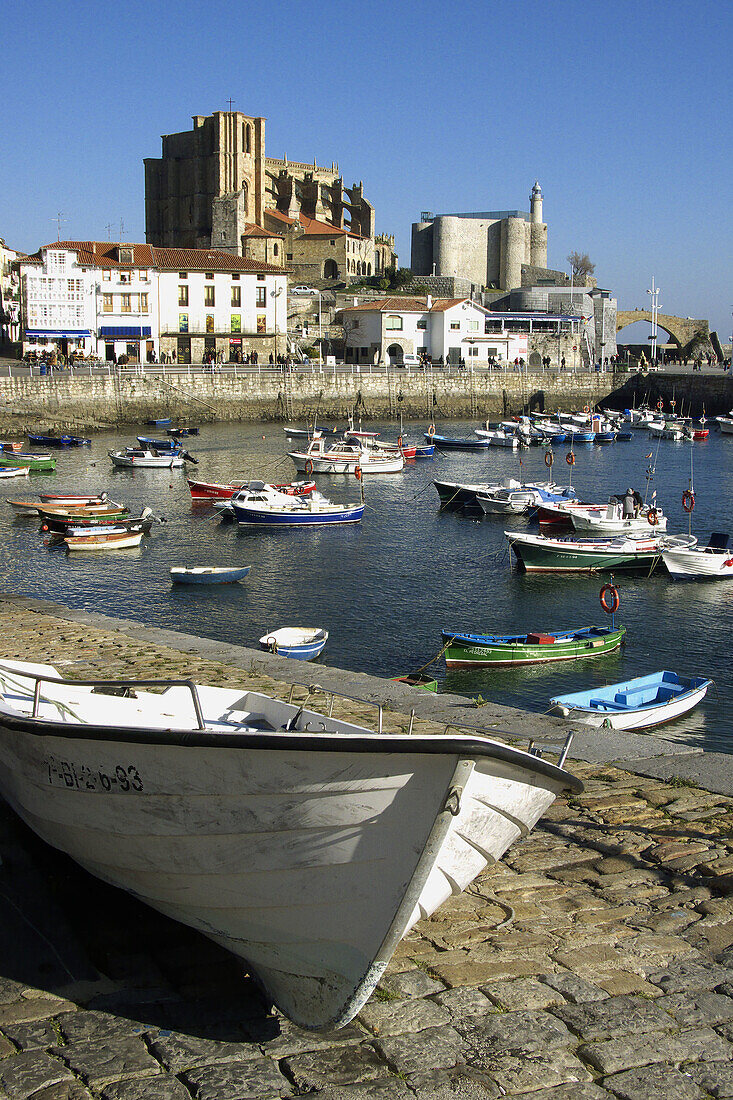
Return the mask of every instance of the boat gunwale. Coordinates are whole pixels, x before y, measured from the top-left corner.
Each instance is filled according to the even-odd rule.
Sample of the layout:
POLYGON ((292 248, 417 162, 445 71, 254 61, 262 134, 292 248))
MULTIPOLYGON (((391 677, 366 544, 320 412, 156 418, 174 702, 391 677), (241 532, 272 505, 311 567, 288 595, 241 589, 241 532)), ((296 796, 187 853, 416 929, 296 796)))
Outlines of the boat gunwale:
MULTIPOLYGON (((0 728, 39 737, 51 737, 63 739, 188 748, 239 748, 270 752, 274 750, 382 754, 454 755, 493 758, 505 763, 533 770, 547 778, 563 783, 566 790, 580 791, 584 789, 582 781, 566 770, 525 750, 485 737, 451 734, 382 734, 366 731, 362 734, 302 731, 285 732, 273 731, 239 732, 212 730, 117 726, 113 727, 30 718, 3 708, 0 712, 0 728)), ((43 681, 78 686, 98 685, 99 681, 43 681)), ((316 712, 305 712, 321 719, 327 717, 316 712)))

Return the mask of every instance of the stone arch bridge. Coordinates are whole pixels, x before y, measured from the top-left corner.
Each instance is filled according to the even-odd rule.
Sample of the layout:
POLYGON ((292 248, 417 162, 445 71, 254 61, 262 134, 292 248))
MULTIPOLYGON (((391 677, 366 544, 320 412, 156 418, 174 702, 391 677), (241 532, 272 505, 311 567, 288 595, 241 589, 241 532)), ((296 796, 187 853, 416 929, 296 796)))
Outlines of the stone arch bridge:
MULTIPOLYGON (((672 341, 676 343, 681 350, 687 349, 692 343, 706 345, 711 344, 711 336, 708 320, 685 318, 657 313, 657 326, 668 333, 672 341)), ((635 309, 626 311, 617 311, 617 333, 627 326, 639 321, 645 321, 652 322, 652 315, 650 310, 635 309)))

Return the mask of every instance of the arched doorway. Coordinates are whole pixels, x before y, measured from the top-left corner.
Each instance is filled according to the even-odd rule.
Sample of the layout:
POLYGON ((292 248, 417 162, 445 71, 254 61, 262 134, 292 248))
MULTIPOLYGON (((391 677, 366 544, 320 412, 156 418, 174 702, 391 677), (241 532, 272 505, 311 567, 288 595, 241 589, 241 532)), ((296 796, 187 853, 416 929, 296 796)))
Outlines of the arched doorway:
POLYGON ((333 279, 338 278, 339 271, 336 261, 332 259, 327 259, 324 264, 323 277, 326 279, 333 279))
POLYGON ((403 348, 397 344, 392 344, 387 349, 387 355, 391 366, 402 366, 403 362, 403 348))

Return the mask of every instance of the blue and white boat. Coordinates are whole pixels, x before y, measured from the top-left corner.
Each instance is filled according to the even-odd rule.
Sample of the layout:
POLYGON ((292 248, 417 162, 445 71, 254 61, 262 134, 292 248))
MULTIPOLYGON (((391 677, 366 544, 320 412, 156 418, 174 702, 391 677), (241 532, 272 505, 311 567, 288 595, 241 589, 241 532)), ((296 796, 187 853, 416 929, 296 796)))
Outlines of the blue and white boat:
POLYGON ((590 443, 594 442, 596 435, 595 431, 576 430, 571 435, 571 445, 575 443, 590 443))
POLYGON ((316 491, 305 496, 294 496, 283 493, 273 487, 262 482, 251 481, 248 489, 235 493, 229 503, 239 524, 251 527, 285 527, 359 523, 362 518, 365 507, 363 500, 356 504, 335 504, 316 491))
POLYGON ((712 681, 701 676, 684 677, 670 671, 661 671, 623 682, 555 697, 550 700, 551 711, 569 719, 596 727, 627 730, 651 728, 670 721, 694 708, 704 697, 712 681))
POLYGON ((268 633, 259 639, 260 646, 264 649, 281 656, 302 660, 312 660, 320 654, 325 646, 329 636, 326 630, 319 628, 284 627, 268 633))
POLYGON ((182 450, 182 446, 175 438, 167 439, 153 438, 145 436, 136 436, 141 447, 145 449, 151 449, 159 451, 177 453, 182 450))
POLYGON ((238 567, 171 567, 170 572, 171 582, 175 584, 198 585, 209 585, 235 583, 241 581, 250 573, 251 565, 238 567))
POLYGON ((415 444, 415 458, 430 458, 434 457, 435 449, 435 444, 415 444))
POLYGON ((448 437, 436 434, 424 433, 424 438, 430 443, 436 445, 439 449, 451 449, 472 451, 486 449, 490 444, 488 438, 470 438, 448 437))
POLYGON ((171 417, 165 417, 161 418, 148 420, 145 423, 151 426, 167 426, 171 425, 171 417))

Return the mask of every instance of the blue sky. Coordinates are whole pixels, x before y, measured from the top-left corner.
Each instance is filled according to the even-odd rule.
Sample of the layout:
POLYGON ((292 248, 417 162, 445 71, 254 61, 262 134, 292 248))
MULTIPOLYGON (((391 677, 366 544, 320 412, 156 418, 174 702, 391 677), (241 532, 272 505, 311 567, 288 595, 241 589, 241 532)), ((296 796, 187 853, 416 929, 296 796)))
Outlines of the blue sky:
POLYGON ((504 0, 462 3, 347 0, 317 4, 279 0, 258 4, 153 0, 130 0, 118 5, 82 0, 4 0, 2 21, 3 140, 0 173, 0 233, 11 247, 30 251, 56 237, 56 212, 63 212, 62 237, 112 238, 144 240, 144 157, 160 155, 160 134, 190 128, 192 115, 226 108, 230 96, 236 109, 267 117, 267 152, 326 165, 337 159, 347 184, 361 179, 376 210, 378 231, 395 232, 402 265, 410 265, 410 226, 423 210, 445 212, 528 207, 528 194, 536 177, 544 189, 550 266, 565 269, 572 249, 590 254, 599 283, 616 293, 621 309, 647 305, 652 274, 661 288, 660 311, 707 318, 725 341, 731 334, 733 225, 731 214, 733 5, 727 0, 518 3, 504 0))

